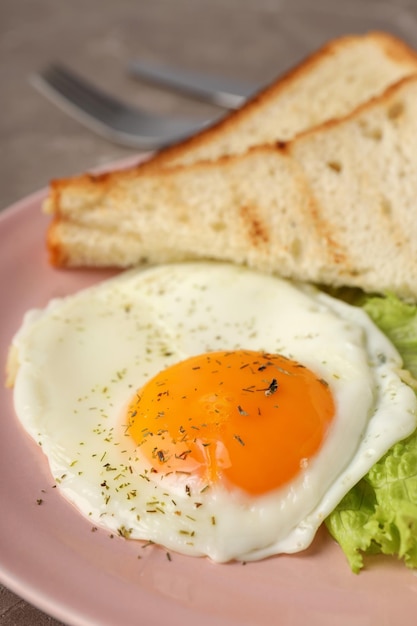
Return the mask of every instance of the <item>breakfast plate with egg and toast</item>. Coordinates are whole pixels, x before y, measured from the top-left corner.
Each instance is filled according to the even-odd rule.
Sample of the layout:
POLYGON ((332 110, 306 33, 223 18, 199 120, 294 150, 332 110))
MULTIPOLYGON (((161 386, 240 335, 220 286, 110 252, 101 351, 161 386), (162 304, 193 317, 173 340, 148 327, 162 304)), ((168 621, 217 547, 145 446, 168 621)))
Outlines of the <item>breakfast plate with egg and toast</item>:
POLYGON ((8 302, 3 312, 1 343, 7 387, 1 390, 2 499, 0 567, 1 582, 67 624, 159 624, 166 618, 173 624, 266 624, 341 623, 391 624, 401 610, 402 624, 414 624, 417 554, 417 402, 416 398, 417 282, 414 208, 417 174, 412 138, 417 130, 417 54, 402 42, 383 32, 335 39, 213 127, 142 162, 118 164, 102 174, 86 174, 52 182, 48 190, 27 198, 0 216, 1 285, 8 302))

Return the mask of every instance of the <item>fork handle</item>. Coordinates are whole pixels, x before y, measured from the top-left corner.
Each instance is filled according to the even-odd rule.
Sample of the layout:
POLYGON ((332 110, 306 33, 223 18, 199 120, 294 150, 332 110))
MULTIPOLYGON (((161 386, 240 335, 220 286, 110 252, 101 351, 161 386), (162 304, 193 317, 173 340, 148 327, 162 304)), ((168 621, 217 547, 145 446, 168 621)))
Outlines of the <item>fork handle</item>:
POLYGON ((254 85, 219 76, 164 66, 141 60, 134 60, 129 63, 129 71, 132 75, 175 91, 181 91, 198 98, 230 109, 238 108, 252 95, 260 88, 254 85))

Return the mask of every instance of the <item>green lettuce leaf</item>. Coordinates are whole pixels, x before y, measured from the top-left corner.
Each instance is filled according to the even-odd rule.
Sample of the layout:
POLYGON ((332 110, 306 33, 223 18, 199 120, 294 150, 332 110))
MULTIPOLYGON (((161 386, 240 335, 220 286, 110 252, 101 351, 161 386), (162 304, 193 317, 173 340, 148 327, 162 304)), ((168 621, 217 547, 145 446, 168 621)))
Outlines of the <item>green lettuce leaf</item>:
MULTIPOLYGON (((353 572, 358 573, 363 566, 363 555, 379 553, 401 557, 409 568, 417 568, 417 430, 410 437, 394 445, 369 472, 343 499, 326 520, 326 525, 330 533, 342 548, 353 572)), ((417 379, 417 307, 401 301, 391 294, 384 297, 368 297, 361 304, 375 323, 388 337, 397 348, 403 359, 405 368, 417 379)))
POLYGON ((391 341, 400 353, 403 359, 405 368, 409 370, 414 377, 417 378, 417 307, 400 300, 390 294, 385 297, 371 297, 365 300, 363 307, 374 322, 391 341))

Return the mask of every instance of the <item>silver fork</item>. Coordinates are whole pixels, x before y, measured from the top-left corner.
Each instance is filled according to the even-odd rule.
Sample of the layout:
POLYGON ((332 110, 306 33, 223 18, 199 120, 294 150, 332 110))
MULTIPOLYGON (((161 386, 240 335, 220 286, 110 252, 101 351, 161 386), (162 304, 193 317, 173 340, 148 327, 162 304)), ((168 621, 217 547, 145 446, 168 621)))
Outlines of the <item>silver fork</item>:
POLYGON ((30 77, 31 84, 61 108, 77 120, 104 137, 122 145, 140 149, 156 149, 184 138, 210 125, 214 120, 195 121, 178 117, 159 116, 138 108, 131 107, 96 87, 63 66, 56 64, 48 67, 30 77))

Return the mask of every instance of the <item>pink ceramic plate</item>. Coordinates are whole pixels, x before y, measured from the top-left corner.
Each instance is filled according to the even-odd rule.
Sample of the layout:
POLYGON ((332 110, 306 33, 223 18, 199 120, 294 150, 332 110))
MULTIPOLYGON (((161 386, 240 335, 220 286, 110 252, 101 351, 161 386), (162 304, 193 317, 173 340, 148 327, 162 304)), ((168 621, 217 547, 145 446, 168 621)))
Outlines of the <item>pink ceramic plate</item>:
MULTIPOLYGON (((339 548, 322 529, 311 548, 303 554, 273 558, 258 563, 217 565, 205 559, 195 559, 173 554, 171 562, 163 549, 109 536, 109 532, 97 531, 57 494, 41 451, 22 431, 14 416, 11 391, 0 386, 0 579, 8 587, 43 610, 70 625, 131 626, 141 623, 149 626, 167 623, 171 626, 242 625, 341 626, 345 625, 388 626, 396 622, 414 626, 417 603, 417 578, 396 560, 379 557, 368 561, 366 570, 357 577, 351 573, 339 548)), ((48 219, 39 212, 43 193, 38 193, 20 202, 0 216, 0 289, 2 305, 0 336, 1 361, 4 365, 9 343, 26 309, 44 305, 52 297, 71 293, 110 275, 101 272, 54 270, 48 264, 45 252, 44 237, 48 219)))

